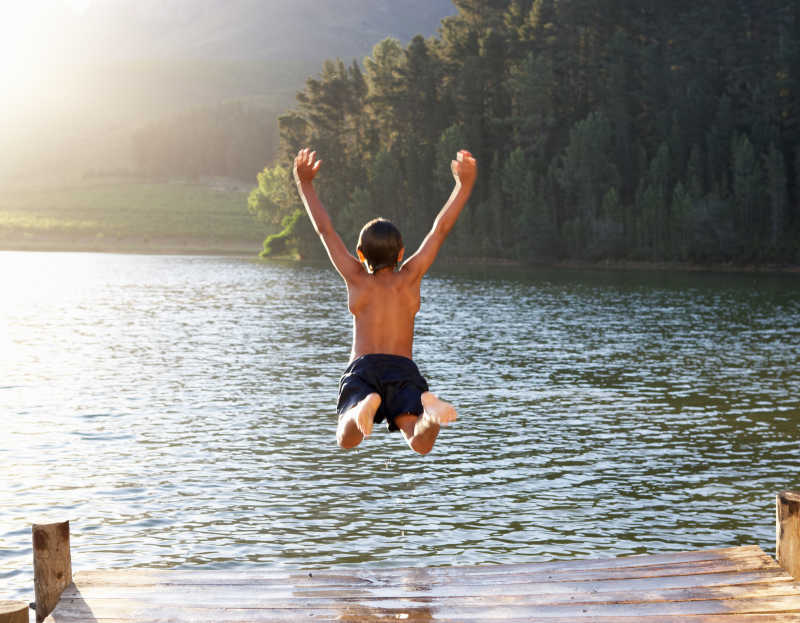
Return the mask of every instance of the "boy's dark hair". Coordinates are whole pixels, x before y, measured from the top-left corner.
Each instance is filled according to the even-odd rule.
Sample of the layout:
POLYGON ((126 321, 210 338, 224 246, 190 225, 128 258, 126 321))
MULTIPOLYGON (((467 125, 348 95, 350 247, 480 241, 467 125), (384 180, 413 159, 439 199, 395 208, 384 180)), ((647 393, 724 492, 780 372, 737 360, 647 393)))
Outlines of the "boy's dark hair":
POLYGON ((381 218, 377 218, 365 224, 359 235, 357 249, 364 255, 369 269, 373 273, 385 267, 396 267, 399 253, 403 247, 403 243, 401 234, 397 227, 389 220, 381 218))

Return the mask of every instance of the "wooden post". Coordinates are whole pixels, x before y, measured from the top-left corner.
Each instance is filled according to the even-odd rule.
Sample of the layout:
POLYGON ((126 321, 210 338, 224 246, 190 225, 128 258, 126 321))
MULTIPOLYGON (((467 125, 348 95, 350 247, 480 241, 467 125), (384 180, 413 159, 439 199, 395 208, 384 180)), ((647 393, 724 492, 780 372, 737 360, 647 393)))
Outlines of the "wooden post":
POLYGON ((36 617, 37 623, 41 623, 53 610, 57 604, 62 592, 72 581, 69 521, 59 523, 35 525, 32 528, 36 617))
POLYGON ((785 491, 777 494, 776 505, 776 558, 780 565, 796 580, 800 581, 800 493, 785 491))
POLYGON ((28 623, 29 619, 28 610, 28 604, 20 601, 0 601, 0 623, 28 623))

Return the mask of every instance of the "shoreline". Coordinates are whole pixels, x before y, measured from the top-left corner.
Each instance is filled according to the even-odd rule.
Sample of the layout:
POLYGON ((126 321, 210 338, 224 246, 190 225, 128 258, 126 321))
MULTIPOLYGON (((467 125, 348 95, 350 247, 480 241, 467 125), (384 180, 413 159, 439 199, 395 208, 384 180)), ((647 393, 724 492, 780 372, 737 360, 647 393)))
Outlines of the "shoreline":
MULTIPOLYGON (((190 238, 185 239, 163 238, 144 240, 130 239, 110 240, 106 239, 88 240, 50 240, 34 239, 13 241, 0 239, 0 251, 43 252, 107 253, 161 255, 183 255, 247 256, 258 258, 261 247, 261 242, 236 240, 220 241, 190 238)), ((436 263, 447 268, 470 266, 507 267, 517 269, 535 268, 546 269, 622 271, 685 272, 696 273, 700 272, 754 274, 800 274, 800 265, 711 263, 707 264, 697 264, 682 262, 653 262, 626 260, 603 260, 595 262, 576 260, 560 260, 527 263, 503 258, 450 258, 442 257, 436 263)), ((275 257, 270 259, 298 262, 304 261, 290 256, 275 257)))
POLYGON ((605 261, 594 263, 584 263, 573 261, 566 261, 551 265, 555 267, 573 269, 594 269, 616 271, 646 271, 689 272, 738 273, 748 274, 767 273, 800 274, 800 266, 796 265, 756 264, 744 264, 740 265, 729 263, 696 264, 686 263, 626 261, 605 261))
POLYGON ((133 240, 113 240, 80 241, 28 240, 16 241, 0 240, 0 252, 101 253, 164 255, 236 255, 257 257, 261 247, 261 242, 254 243, 247 241, 218 241, 198 239, 169 239, 133 240))
POLYGON ((458 266, 482 266, 495 267, 556 269, 577 270, 600 270, 612 272, 620 272, 624 271, 639 272, 651 271, 656 272, 687 272, 694 273, 705 272, 718 273, 765 274, 769 273, 792 274, 800 274, 800 265, 754 264, 715 263, 703 264, 696 264, 684 262, 653 262, 626 260, 603 260, 595 262, 578 260, 559 260, 534 262, 528 263, 500 258, 474 258, 470 259, 442 258, 440 266, 451 268, 458 266))

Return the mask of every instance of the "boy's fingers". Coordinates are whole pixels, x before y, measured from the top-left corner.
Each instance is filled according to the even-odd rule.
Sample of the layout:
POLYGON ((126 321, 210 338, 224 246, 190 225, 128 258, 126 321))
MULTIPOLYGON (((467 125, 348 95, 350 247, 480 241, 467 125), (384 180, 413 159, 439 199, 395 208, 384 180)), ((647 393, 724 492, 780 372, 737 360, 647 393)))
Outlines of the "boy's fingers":
POLYGON ((316 156, 316 151, 312 151, 309 156, 309 164, 313 164, 315 160, 316 156))
POLYGON ((472 154, 467 150, 460 150, 458 153, 458 159, 462 162, 466 161, 470 161, 470 163, 474 162, 474 158, 472 154))
POLYGON ((319 170, 322 163, 322 162, 323 161, 319 160, 315 162, 312 168, 312 169, 315 173, 319 170))

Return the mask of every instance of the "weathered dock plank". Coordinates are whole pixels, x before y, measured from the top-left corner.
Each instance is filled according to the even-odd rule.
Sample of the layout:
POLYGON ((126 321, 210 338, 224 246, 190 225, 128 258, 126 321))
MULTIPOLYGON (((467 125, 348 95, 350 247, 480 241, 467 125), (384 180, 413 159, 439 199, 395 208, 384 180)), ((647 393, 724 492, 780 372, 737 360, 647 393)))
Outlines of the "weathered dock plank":
POLYGON ((77 572, 47 621, 59 623, 78 621, 110 623, 114 621, 191 621, 195 622, 330 621, 374 622, 393 621, 530 621, 560 623, 576 620, 599 623, 675 623, 679 621, 693 623, 800 623, 800 584, 757 546, 639 556, 526 564, 420 568, 343 568, 303 572, 275 569, 252 572, 230 571, 142 570, 77 572))
POLYGON ((262 584, 276 585, 282 580, 294 587, 301 583, 316 585, 320 583, 373 586, 377 584, 393 584, 399 579, 407 583, 418 577, 431 584, 450 584, 455 578, 459 583, 492 584, 504 584, 540 578, 547 582, 574 580, 578 574, 587 575, 588 579, 637 578, 723 573, 760 572, 771 578, 776 574, 786 578, 791 577, 777 565, 775 561, 756 545, 743 547, 612 558, 583 559, 541 563, 525 563, 494 565, 390 568, 345 568, 297 573, 278 569, 252 571, 206 570, 153 570, 130 569, 114 571, 85 571, 78 574, 83 585, 95 583, 148 584, 161 583, 262 584))
MULTIPOLYGON (((207 618, 196 619, 188 618, 137 619, 137 621, 172 621, 176 622, 216 620, 226 623, 283 623, 297 621, 367 623, 396 623, 403 620, 412 623, 426 623, 447 620, 427 615, 417 616, 413 613, 408 616, 403 613, 398 615, 365 613, 353 609, 333 618, 316 617, 307 619, 289 617, 284 612, 271 617, 266 614, 253 618, 247 613, 236 614, 226 611, 210 614, 220 617, 215 619, 207 618)), ((800 619, 800 614, 790 614, 720 615, 671 615, 643 618, 636 616, 610 617, 588 617, 580 619, 580 623, 635 623, 640 620, 649 623, 797 623, 800 619)), ((515 617, 506 616, 496 619, 509 623, 570 623, 576 619, 572 617, 515 617)), ((132 619, 126 618, 87 618, 83 615, 57 619, 62 623, 127 623, 131 623, 132 619)), ((454 620, 470 623, 488 619, 459 618, 454 620)))

